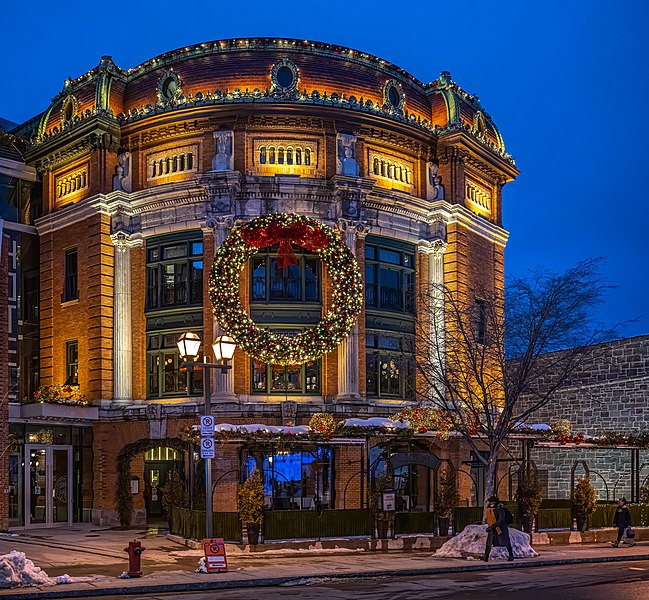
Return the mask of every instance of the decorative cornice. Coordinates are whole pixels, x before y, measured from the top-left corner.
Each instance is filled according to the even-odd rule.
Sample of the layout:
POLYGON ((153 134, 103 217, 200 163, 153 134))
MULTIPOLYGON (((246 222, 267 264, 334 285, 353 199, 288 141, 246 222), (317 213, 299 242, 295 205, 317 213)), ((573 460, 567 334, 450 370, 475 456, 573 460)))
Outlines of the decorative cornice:
POLYGON ((485 218, 469 210, 461 204, 451 204, 445 201, 437 201, 432 203, 432 209, 429 214, 428 220, 430 224, 436 222, 440 217, 448 224, 460 224, 472 232, 493 242, 503 247, 506 245, 509 235, 507 231, 500 227, 492 223, 485 218))

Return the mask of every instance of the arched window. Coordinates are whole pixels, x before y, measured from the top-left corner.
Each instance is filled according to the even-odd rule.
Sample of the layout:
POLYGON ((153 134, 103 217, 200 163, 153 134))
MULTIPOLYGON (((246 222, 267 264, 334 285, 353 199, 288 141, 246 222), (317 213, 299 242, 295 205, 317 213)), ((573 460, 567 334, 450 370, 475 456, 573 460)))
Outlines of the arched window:
POLYGON ((379 175, 380 171, 380 166, 379 159, 375 157, 373 160, 373 171, 375 175, 379 175))
POLYGON ((411 178, 409 169, 406 169, 405 171, 405 175, 406 183, 410 184, 411 182, 411 178))
POLYGON ((192 154, 191 152, 187 154, 187 168, 188 170, 192 170, 193 166, 193 152, 192 154))
POLYGON ((305 148, 305 158, 304 162, 306 166, 310 166, 311 164, 311 151, 309 148, 305 148))
POLYGON ((179 163, 179 167, 180 171, 184 171, 185 169, 185 164, 186 162, 185 155, 184 153, 180 155, 179 163))
POLYGON ((385 161, 381 160, 380 167, 381 172, 381 176, 385 177, 387 174, 385 161))
POLYGON ((285 160, 285 153, 284 148, 280 147, 279 149, 278 147, 277 160, 278 164, 284 164, 285 160))
POLYGON ((262 164, 266 164, 266 149, 265 147, 261 147, 259 150, 259 163, 262 164))
POLYGON ((174 156, 172 160, 172 172, 177 172, 178 168, 178 156, 174 156))
POLYGON ((293 163, 293 147, 288 147, 286 153, 286 163, 290 165, 294 164, 293 163))
POLYGON ((270 146, 268 156, 268 160, 269 164, 275 164, 275 148, 270 146))
POLYGON ((297 165, 301 165, 302 163, 302 151, 299 147, 295 149, 295 164, 297 165))

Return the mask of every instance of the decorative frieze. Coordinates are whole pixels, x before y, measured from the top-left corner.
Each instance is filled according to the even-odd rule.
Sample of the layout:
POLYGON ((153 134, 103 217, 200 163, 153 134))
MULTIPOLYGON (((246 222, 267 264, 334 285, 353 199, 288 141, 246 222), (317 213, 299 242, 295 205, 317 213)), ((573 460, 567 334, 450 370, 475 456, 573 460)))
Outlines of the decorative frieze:
POLYGON ((56 201, 60 202, 77 193, 88 189, 89 184, 88 177, 88 165, 86 164, 76 169, 55 178, 56 201))
POLYGON ((178 175, 184 175, 190 173, 197 172, 198 168, 198 144, 193 144, 150 154, 147 157, 146 161, 147 167, 147 181, 178 175))

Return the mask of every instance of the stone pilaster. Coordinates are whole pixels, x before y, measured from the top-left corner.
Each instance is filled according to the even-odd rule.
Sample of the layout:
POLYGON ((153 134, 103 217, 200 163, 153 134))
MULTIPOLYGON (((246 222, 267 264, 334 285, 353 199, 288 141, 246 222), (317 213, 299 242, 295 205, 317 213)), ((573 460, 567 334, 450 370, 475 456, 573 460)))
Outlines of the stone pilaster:
MULTIPOLYGON (((234 402, 237 400, 234 390, 234 380, 235 358, 230 361, 231 368, 224 373, 217 369, 213 369, 213 384, 212 402, 234 402)), ((234 224, 234 218, 230 215, 211 217, 206 224, 214 231, 214 252, 223 243, 228 236, 231 229, 234 224)), ((216 319, 213 320, 213 341, 224 333, 216 319)), ((211 352, 211 348, 205 348, 205 352, 211 352)))
POLYGON ((443 239, 435 239, 431 241, 421 240, 418 246, 419 251, 428 254, 429 259, 428 264, 428 277, 430 289, 429 306, 430 310, 429 321, 429 339, 428 350, 430 354, 428 360, 431 370, 431 379, 437 382, 437 397, 441 397, 444 393, 444 388, 442 374, 444 369, 445 349, 444 272, 444 253, 448 243, 443 239))
MULTIPOLYGON (((356 401, 360 399, 359 386, 359 328, 357 322, 351 332, 338 345, 338 389, 337 400, 356 401)), ((346 242, 352 253, 356 256, 356 245, 357 237, 367 235, 369 228, 365 222, 339 219, 336 226, 342 231, 346 242)))
POLYGON ((141 243, 141 240, 133 241, 127 233, 119 232, 110 236, 115 246, 114 277, 114 303, 113 307, 114 315, 113 343, 114 347, 114 375, 113 402, 123 404, 132 402, 133 391, 132 372, 132 357, 131 312, 132 299, 131 294, 131 272, 130 247, 141 243))

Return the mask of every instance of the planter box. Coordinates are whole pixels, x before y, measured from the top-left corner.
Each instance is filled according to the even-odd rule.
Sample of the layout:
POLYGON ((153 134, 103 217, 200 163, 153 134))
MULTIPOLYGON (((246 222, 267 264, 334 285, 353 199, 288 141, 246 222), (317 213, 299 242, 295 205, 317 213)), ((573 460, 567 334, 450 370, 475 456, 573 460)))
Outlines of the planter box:
POLYGON ((93 421, 98 419, 98 406, 74 406, 44 403, 33 403, 31 404, 22 404, 20 408, 21 418, 26 419, 51 419, 81 421, 93 421))

